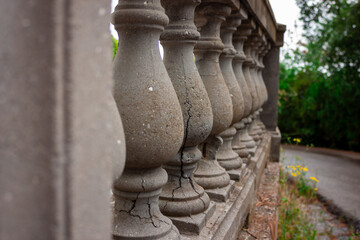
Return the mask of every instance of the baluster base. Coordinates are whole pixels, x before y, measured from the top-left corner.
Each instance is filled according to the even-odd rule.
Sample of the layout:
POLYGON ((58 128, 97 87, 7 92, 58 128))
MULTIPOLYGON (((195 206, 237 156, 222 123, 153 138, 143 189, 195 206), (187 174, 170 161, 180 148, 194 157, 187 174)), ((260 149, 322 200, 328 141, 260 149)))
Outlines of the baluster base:
POLYGON ((171 220, 162 214, 159 208, 159 196, 161 192, 161 187, 166 184, 167 176, 166 171, 160 167, 149 169, 125 169, 121 177, 114 182, 113 195, 115 202, 113 210, 113 239, 132 239, 136 240, 149 239, 180 239, 180 234, 176 227, 172 224, 171 220))
POLYGON ((209 207, 204 212, 197 214, 193 214, 189 216, 181 217, 172 216, 168 217, 172 220, 173 223, 178 229, 181 234, 189 234, 191 235, 196 234, 198 235, 206 224, 209 219, 211 218, 214 213, 216 209, 216 205, 215 203, 211 201, 209 207))
POLYGON ((203 189, 193 178, 193 171, 196 167, 196 163, 201 159, 202 154, 197 147, 184 147, 173 159, 163 166, 168 174, 168 182, 163 186, 161 195, 160 196, 160 208, 162 213, 167 216, 186 217, 206 211, 210 203, 210 199, 203 189))
POLYGON ((243 120, 245 125, 245 129, 244 134, 241 135, 241 141, 247 148, 252 158, 255 154, 256 148, 257 148, 256 143, 253 138, 249 135, 249 130, 251 122, 251 119, 249 118, 247 118, 243 120))
POLYGON ((220 146, 219 150, 216 155, 216 158, 219 163, 229 174, 231 179, 235 180, 239 180, 243 162, 241 158, 239 156, 232 148, 233 137, 236 133, 236 129, 233 127, 231 127, 219 134, 219 138, 220 136, 223 140, 223 144, 220 146))
POLYGON ((211 200, 218 201, 226 201, 228 198, 230 190, 231 190, 230 177, 229 175, 223 167, 221 167, 216 159, 216 155, 219 148, 223 143, 223 141, 220 137, 212 135, 202 144, 201 148, 203 153, 203 156, 197 165, 193 175, 195 180, 199 185, 203 187, 208 194, 211 200))
POLYGON ((241 181, 240 180, 242 177, 246 168, 246 163, 243 163, 241 167, 241 168, 229 170, 227 170, 228 175, 229 173, 230 179, 237 181, 241 181))

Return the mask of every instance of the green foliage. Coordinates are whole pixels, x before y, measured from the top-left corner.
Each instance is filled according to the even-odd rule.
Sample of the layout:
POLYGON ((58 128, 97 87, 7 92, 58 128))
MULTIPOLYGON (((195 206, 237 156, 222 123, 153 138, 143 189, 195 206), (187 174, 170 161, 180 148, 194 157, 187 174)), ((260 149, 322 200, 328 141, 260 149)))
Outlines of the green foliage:
POLYGON ((116 53, 118 49, 118 40, 112 36, 113 50, 113 60, 115 57, 116 53))
POLYGON ((293 53, 286 55, 281 67, 279 93, 279 125, 285 138, 290 137, 301 137, 304 144, 311 144, 328 147, 360 151, 360 50, 359 46, 360 38, 360 3, 348 0, 297 0, 302 15, 300 19, 304 21, 305 36, 308 43, 303 51, 298 50, 293 53))
POLYGON ((302 196, 298 190, 299 189, 297 185, 295 186, 288 183, 287 178, 287 174, 280 168, 280 195, 281 203, 278 209, 279 211, 279 223, 278 221, 279 234, 278 239, 283 240, 296 239, 300 240, 305 239, 315 239, 317 232, 313 224, 310 224, 308 219, 306 213, 303 213, 301 209, 303 209, 302 205, 307 203, 313 199, 308 199, 302 196))

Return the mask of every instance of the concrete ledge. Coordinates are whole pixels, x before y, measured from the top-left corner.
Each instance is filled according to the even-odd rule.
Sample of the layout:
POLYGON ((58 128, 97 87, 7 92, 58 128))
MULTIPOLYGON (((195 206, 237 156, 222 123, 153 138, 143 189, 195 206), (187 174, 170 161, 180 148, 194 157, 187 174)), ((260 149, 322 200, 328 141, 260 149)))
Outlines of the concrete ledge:
POLYGON ((205 190, 208 195, 212 201, 219 202, 225 202, 227 201, 229 197, 231 192, 233 191, 235 182, 232 180, 230 180, 230 184, 228 186, 221 188, 211 189, 207 189, 205 190))
POLYGON ((194 234, 199 234, 201 230, 205 225, 206 223, 211 217, 214 213, 216 208, 216 204, 215 203, 211 201, 209 206, 207 210, 203 213, 192 215, 188 217, 169 217, 172 221, 173 223, 178 229, 181 234, 188 234, 190 235, 196 233, 194 234))
POLYGON ((182 239, 191 240, 198 240, 221 239, 227 240, 236 239, 238 232, 243 225, 250 211, 255 193, 255 177, 253 173, 249 170, 247 170, 240 182, 236 183, 234 189, 231 193, 229 198, 227 202, 223 203, 216 203, 216 208, 215 212, 212 217, 208 220, 205 226, 201 231, 199 235, 195 235, 191 236, 190 235, 182 234, 182 239))
POLYGON ((267 163, 269 159, 270 154, 272 137, 270 134, 271 133, 265 133, 261 144, 260 145, 260 155, 255 166, 254 173, 256 177, 256 189, 258 189, 263 172, 267 163))
POLYGON ((227 170, 228 175, 229 173, 230 179, 237 181, 241 181, 240 180, 245 172, 246 168, 246 164, 244 163, 243 163, 241 168, 237 169, 227 170))

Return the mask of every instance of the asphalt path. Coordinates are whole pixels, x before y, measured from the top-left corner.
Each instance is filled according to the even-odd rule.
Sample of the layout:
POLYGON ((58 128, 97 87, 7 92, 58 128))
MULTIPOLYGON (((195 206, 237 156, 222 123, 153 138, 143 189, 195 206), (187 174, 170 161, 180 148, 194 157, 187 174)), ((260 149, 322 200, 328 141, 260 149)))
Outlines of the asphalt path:
POLYGON ((305 150, 305 148, 301 150, 297 149, 282 148, 280 163, 286 169, 288 165, 299 165, 308 167, 307 177, 316 177, 319 181, 317 186, 319 193, 328 199, 333 201, 333 203, 344 211, 358 219, 360 219, 360 161, 340 156, 331 156, 326 154, 326 151, 320 154, 305 150))

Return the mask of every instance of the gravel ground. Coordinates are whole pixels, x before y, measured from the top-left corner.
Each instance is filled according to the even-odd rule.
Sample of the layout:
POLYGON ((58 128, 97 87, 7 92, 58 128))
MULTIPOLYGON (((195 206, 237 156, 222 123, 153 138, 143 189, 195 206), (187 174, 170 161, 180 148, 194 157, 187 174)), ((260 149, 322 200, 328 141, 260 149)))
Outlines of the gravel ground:
MULTIPOLYGON (((266 240, 276 239, 277 235, 277 222, 278 216, 277 207, 279 203, 279 164, 277 163, 270 162, 264 172, 257 195, 257 201, 253 209, 248 223, 240 233, 237 240, 253 240, 257 239, 266 240)), ((310 204, 304 205, 302 211, 307 213, 309 220, 314 226, 317 231, 317 235, 316 239, 323 240, 346 240, 350 239, 351 231, 347 225, 338 220, 336 216, 328 212, 322 203, 318 201, 316 201, 310 204)))
POLYGON ((277 234, 277 206, 279 201, 278 197, 279 181, 279 164, 277 163, 270 162, 264 172, 257 194, 257 201, 251 213, 251 216, 249 220, 248 227, 243 229, 238 236, 238 240, 248 239, 249 240, 257 239, 266 240, 274 239, 277 234))
POLYGON ((323 205, 319 201, 311 204, 302 206, 303 210, 302 211, 306 212, 310 222, 312 223, 317 231, 317 239, 322 240, 335 240, 333 239, 342 240, 348 240, 350 235, 351 235, 350 230, 347 225, 338 220, 337 217, 327 211, 323 205))

